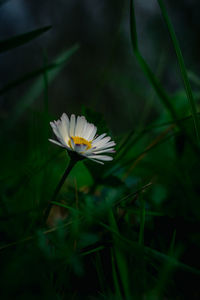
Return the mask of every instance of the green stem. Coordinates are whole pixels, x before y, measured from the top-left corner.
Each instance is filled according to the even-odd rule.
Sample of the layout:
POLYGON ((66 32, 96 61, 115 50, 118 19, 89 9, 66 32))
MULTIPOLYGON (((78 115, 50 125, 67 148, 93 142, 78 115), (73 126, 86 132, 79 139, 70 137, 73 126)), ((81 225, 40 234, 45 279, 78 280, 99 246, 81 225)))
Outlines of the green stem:
POLYGON ((55 201, 64 183, 70 172, 75 165, 80 159, 78 158, 76 154, 72 153, 70 156, 70 161, 68 166, 64 173, 55 190, 51 200, 48 205, 45 212, 44 217, 44 219, 45 223, 48 218, 50 212, 53 205, 53 203, 51 202, 55 201))
POLYGON ((181 75, 184 85, 188 101, 190 105, 191 112, 193 117, 194 125, 198 142, 200 145, 200 125, 195 101, 190 83, 187 72, 186 68, 181 49, 180 48, 178 40, 172 24, 170 19, 167 13, 166 9, 162 0, 157 0, 161 10, 162 15, 168 28, 171 39, 176 53, 177 59, 179 66, 181 75))

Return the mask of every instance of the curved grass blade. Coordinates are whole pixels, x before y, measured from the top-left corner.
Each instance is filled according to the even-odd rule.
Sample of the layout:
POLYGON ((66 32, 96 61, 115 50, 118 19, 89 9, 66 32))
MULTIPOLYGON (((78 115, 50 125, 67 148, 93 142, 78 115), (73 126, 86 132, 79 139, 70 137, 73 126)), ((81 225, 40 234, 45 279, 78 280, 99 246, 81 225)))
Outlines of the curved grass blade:
POLYGON ((118 298, 117 299, 121 300, 123 299, 120 289, 120 284, 119 282, 116 268, 115 263, 114 251, 111 247, 111 255, 112 269, 112 273, 113 279, 115 290, 115 294, 116 294, 118 298))
MULTIPOLYGON (((130 295, 129 278, 128 272, 129 274, 128 267, 126 257, 124 253, 119 248, 119 240, 117 236, 115 235, 113 236, 114 244, 114 256, 116 261, 116 265, 119 272, 119 275, 120 279, 124 292, 126 299, 131 299, 130 295)), ((111 209, 109 216, 109 222, 110 226, 114 232, 116 232, 120 235, 117 224, 114 215, 111 209)))
MULTIPOLYGON (((23 113, 40 95, 44 89, 44 83, 43 76, 40 76, 23 97, 20 102, 17 103, 16 106, 13 111, 13 115, 10 119, 10 123, 7 126, 3 133, 8 130, 11 126, 13 126, 23 113)), ((55 79, 65 66, 71 56, 78 50, 79 46, 80 45, 76 44, 75 45, 66 51, 65 51, 59 55, 53 64, 55 64, 55 67, 49 70, 48 81, 49 84, 55 79)))
POLYGON ((21 35, 18 35, 8 39, 1 41, 0 42, 0 53, 6 52, 10 50, 18 47, 27 43, 43 34, 45 32, 51 29, 53 27, 49 26, 45 26, 45 27, 40 28, 30 32, 25 33, 21 35))
POLYGON ((157 0, 161 10, 161 12, 167 26, 176 54, 181 74, 185 89, 188 100, 190 105, 191 111, 193 118, 196 134, 198 142, 200 143, 200 125, 197 113, 196 105, 195 102, 188 76, 185 65, 182 53, 172 24, 170 20, 165 7, 162 0, 157 0))
POLYGON ((59 66, 62 63, 51 63, 44 67, 41 67, 32 71, 27 73, 19 78, 8 83, 3 87, 0 90, 0 95, 2 95, 8 91, 9 91, 14 88, 25 82, 38 76, 44 73, 44 72, 48 72, 59 66))
MULTIPOLYGON (((190 266, 186 264, 181 262, 176 258, 160 252, 156 250, 146 246, 144 248, 144 252, 147 258, 151 258, 160 263, 169 263, 175 267, 183 271, 189 272, 197 275, 200 276, 200 270, 190 266)), ((102 222, 99 222, 100 225, 108 230, 117 236, 120 240, 128 245, 135 251, 140 250, 142 246, 140 245, 136 242, 130 240, 121 235, 120 232, 113 228, 113 227, 106 224, 102 222)))
POLYGON ((181 262, 177 259, 176 258, 160 252, 149 247, 145 247, 145 253, 146 255, 151 257, 160 262, 164 262, 170 264, 175 267, 182 270, 183 271, 185 271, 193 273, 197 275, 200 275, 200 270, 197 269, 185 264, 181 262))
POLYGON ((142 69, 147 78, 156 92, 160 100, 162 101, 164 105, 171 115, 172 119, 176 120, 177 119, 177 115, 175 110, 170 101, 169 97, 159 81, 158 80, 142 56, 139 50, 138 43, 136 25, 135 15, 134 4, 134 0, 130 0, 130 23, 131 39, 134 55, 135 53, 136 58, 142 69))
MULTIPOLYGON (((31 241, 37 238, 37 236, 36 235, 33 235, 26 237, 20 240, 6 244, 0 245, 0 251, 8 248, 12 248, 19 245, 30 242, 31 241)), ((73 222, 70 221, 68 222, 58 226, 56 226, 42 232, 45 235, 47 235, 59 229, 64 228, 68 226, 73 222)))
POLYGON ((144 235, 145 219, 146 212, 145 207, 145 203, 142 193, 140 193, 140 207, 141 205, 140 210, 140 224, 139 237, 139 241, 138 241, 140 245, 143 245, 144 243, 144 235))

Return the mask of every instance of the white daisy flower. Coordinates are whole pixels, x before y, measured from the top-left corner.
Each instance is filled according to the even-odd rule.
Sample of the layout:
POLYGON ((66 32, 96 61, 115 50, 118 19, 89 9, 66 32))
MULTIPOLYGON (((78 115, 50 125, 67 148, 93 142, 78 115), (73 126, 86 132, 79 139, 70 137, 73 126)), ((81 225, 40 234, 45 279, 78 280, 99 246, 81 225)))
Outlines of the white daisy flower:
POLYGON ((115 152, 113 147, 116 145, 114 141, 111 141, 111 137, 107 136, 106 137, 106 133, 99 135, 101 136, 96 136, 97 128, 94 124, 87 122, 84 116, 78 116, 77 119, 73 113, 69 119, 68 117, 64 112, 59 121, 49 122, 56 136, 58 141, 49 139, 49 141, 67 149, 68 150, 73 151, 84 157, 88 158, 96 162, 103 164, 102 160, 103 161, 111 161, 113 158, 103 153, 113 153, 115 152))

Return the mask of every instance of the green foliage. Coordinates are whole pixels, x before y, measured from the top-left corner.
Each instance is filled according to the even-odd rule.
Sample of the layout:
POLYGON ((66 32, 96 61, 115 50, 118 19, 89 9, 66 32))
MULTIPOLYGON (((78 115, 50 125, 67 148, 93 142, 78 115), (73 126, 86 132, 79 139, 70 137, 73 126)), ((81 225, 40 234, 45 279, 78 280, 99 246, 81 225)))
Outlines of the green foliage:
MULTIPOLYGON (((1 89, 0 94, 4 94, 33 78, 38 78, 13 108, 9 119, 4 122, 1 129, 1 166, 0 185, 1 189, 0 210, 0 227, 1 239, 0 246, 1 268, 0 274, 2 299, 117 299, 193 299, 197 295, 200 272, 199 254, 200 244, 199 226, 200 222, 199 181, 199 147, 193 133, 193 120, 197 126, 199 116, 195 107, 182 57, 171 26, 170 31, 177 54, 182 74, 185 79, 185 86, 192 110, 192 115, 189 114, 183 90, 175 92, 170 98, 140 53, 138 46, 133 2, 131 0, 131 35, 134 54, 151 85, 166 110, 160 109, 159 115, 147 126, 143 122, 130 131, 115 137, 117 144, 114 160, 102 166, 90 161, 81 161, 77 163, 60 190, 57 198, 52 201, 52 210, 47 222, 44 222, 44 212, 69 162, 69 157, 66 151, 49 143, 49 121, 58 117, 50 117, 49 110, 48 88, 78 48, 78 44, 58 55, 54 62, 48 64, 45 52, 43 66, 9 83, 1 89), (43 94, 43 107, 41 111, 33 105, 34 101, 43 94)), ((45 28, 0 43, 1 49, 8 50, 27 42, 49 29, 45 28)), ((101 114, 83 106, 83 113, 89 121, 97 125, 100 133, 107 132, 106 122, 101 114)), ((166 10, 161 6, 165 21, 169 25, 166 10)), ((193 78, 199 87, 200 80, 195 74, 193 78)))

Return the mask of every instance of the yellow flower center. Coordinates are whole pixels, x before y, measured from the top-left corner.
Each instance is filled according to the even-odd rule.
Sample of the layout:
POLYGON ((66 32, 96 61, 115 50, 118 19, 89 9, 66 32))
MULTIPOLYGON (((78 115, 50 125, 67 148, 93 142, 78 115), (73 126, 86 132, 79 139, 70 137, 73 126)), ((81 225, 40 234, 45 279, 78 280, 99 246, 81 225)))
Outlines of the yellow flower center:
MULTIPOLYGON (((76 137, 71 137, 73 140, 74 144, 79 145, 83 145, 87 146, 86 149, 87 150, 91 148, 92 147, 92 143, 91 142, 93 141, 88 141, 81 137, 74 136, 76 137)), ((72 148, 71 140, 69 139, 68 145, 69 143, 70 148, 72 148)))

